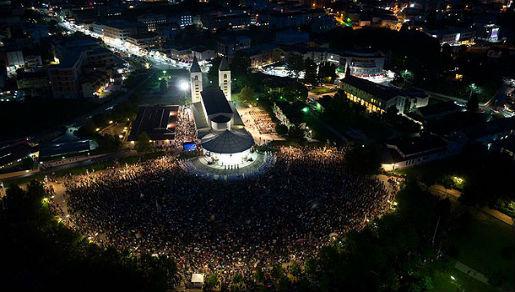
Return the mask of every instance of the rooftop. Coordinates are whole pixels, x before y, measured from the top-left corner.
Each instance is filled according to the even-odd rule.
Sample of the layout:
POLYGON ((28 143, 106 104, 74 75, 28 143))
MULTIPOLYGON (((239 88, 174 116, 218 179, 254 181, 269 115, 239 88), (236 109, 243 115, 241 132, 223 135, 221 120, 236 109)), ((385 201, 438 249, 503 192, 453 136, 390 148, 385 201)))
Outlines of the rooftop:
POLYGON ((230 154, 235 153, 239 153, 245 151, 249 149, 254 145, 254 141, 252 136, 245 130, 232 131, 230 130, 226 130, 222 132, 214 132, 207 135, 202 139, 202 147, 206 150, 215 153, 230 154))
POLYGON ((217 87, 212 86, 205 89, 201 92, 202 99, 207 115, 224 114, 233 114, 233 111, 222 90, 217 87))
POLYGON ((387 145, 396 149, 402 157, 414 156, 432 151, 439 150, 443 149, 447 147, 447 143, 441 138, 435 135, 426 134, 420 136, 405 138, 400 138, 394 139, 387 143, 387 145))
POLYGON ((176 105, 157 105, 153 106, 140 106, 136 119, 133 123, 129 137, 129 140, 133 141, 137 139, 141 133, 146 132, 151 140, 163 140, 175 138, 175 130, 177 119, 177 113, 180 107, 176 105))
POLYGON ((393 87, 389 87, 375 83, 365 79, 359 78, 349 74, 341 81, 344 83, 362 90, 374 96, 383 100, 389 100, 401 94, 401 90, 393 87))

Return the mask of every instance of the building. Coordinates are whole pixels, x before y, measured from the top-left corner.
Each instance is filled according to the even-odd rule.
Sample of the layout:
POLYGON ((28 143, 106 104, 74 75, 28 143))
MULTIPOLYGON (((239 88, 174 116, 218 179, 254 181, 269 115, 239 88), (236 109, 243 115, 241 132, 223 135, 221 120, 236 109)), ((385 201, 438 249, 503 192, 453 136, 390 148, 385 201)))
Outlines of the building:
POLYGON ((230 56, 234 55, 234 53, 240 50, 242 50, 250 48, 251 44, 251 40, 249 37, 245 36, 236 36, 234 37, 222 37, 218 43, 218 48, 217 50, 219 55, 224 56, 230 56))
POLYGON ((192 59, 192 51, 190 47, 178 47, 174 48, 171 48, 170 51, 170 58, 176 60, 183 62, 190 62, 192 59))
POLYGON ((145 133, 148 135, 151 142, 158 146, 172 146, 171 141, 175 138, 179 106, 175 105, 156 105, 152 106, 140 106, 135 120, 132 125, 131 131, 128 138, 129 141, 137 141, 141 134, 145 133))
POLYGON ((445 158, 458 153, 461 148, 456 145, 447 142, 438 136, 429 134, 424 134, 420 136, 408 138, 399 138, 389 141, 386 145, 381 165, 383 170, 388 171, 410 167, 445 158))
POLYGON ((80 91, 80 85, 79 80, 81 67, 86 56, 84 51, 70 50, 59 59, 60 60, 59 64, 53 65, 48 68, 48 77, 51 85, 52 93, 54 98, 78 98, 80 91))
POLYGON ((170 23, 174 23, 181 28, 187 27, 193 25, 193 17, 190 13, 182 12, 184 13, 172 15, 169 20, 170 23))
POLYGON ((226 58, 222 58, 222 59, 219 66, 219 81, 218 79, 220 90, 221 88, 223 92, 228 101, 232 101, 231 80, 231 73, 228 62, 226 58))
POLYGON ((26 95, 33 96, 42 96, 49 92, 50 86, 48 75, 46 70, 40 70, 33 72, 24 72, 18 75, 16 79, 18 90, 24 91, 26 95))
POLYGON ((152 32, 156 31, 159 26, 167 24, 168 20, 166 16, 165 15, 157 14, 146 14, 139 16, 137 19, 137 21, 145 25, 146 28, 148 32, 152 32))
POLYGON ((132 35, 128 37, 127 38, 127 42, 132 45, 138 47, 138 48, 147 50, 153 48, 159 47, 161 43, 161 39, 158 35, 152 34, 138 34, 136 35, 132 35))
POLYGON ((445 116, 459 112, 463 109, 453 101, 449 101, 447 102, 441 102, 425 106, 418 109, 410 115, 412 118, 420 122, 421 124, 426 125, 432 121, 443 118, 445 116))
POLYGON ((450 27, 452 28, 447 28, 435 30, 428 31, 428 34, 433 37, 438 39, 441 45, 447 44, 453 46, 457 46, 464 45, 473 44, 476 36, 476 31, 467 27, 468 28, 464 28, 450 27))
POLYGON ((12 169, 17 166, 22 164, 23 160, 29 158, 36 161, 39 157, 39 145, 27 139, 22 139, 18 140, 0 143, 0 172, 8 169, 12 169))
POLYGON ((110 79, 113 75, 116 64, 115 56, 108 50, 99 46, 98 43, 86 39, 82 40, 72 41, 68 43, 61 44, 56 47, 59 62, 48 67, 48 77, 52 92, 54 98, 74 98, 98 96, 93 94, 103 87, 110 79))
POLYGON ((485 41, 494 43, 499 42, 499 36, 500 26, 493 24, 489 24, 482 26, 477 29, 477 38, 485 41))
POLYGON ((284 55, 285 55, 284 51, 280 49, 277 45, 273 44, 264 44, 256 46, 242 51, 250 58, 250 64, 251 68, 258 68, 272 64, 278 62, 283 59, 284 55))
POLYGON ((82 153, 86 153, 95 149, 98 148, 98 144, 94 141, 89 139, 84 140, 64 141, 53 142, 41 145, 40 156, 42 159, 49 158, 61 157, 70 155, 74 155, 82 153))
POLYGON ((114 21, 110 21, 103 23, 93 23, 92 28, 94 32, 105 37, 120 40, 126 40, 129 36, 137 33, 136 25, 127 21, 119 20, 114 21))
POLYGON ((203 89, 202 78, 202 73, 200 67, 196 58, 194 56, 193 60, 192 65, 190 69, 190 87, 192 99, 192 103, 196 103, 201 102, 201 93, 203 89))
POLYGON ((202 46, 198 46, 200 47, 193 48, 191 51, 192 56, 196 57, 198 61, 204 61, 214 59, 217 55, 216 51, 202 46))
POLYGON ((229 13, 220 15, 212 14, 205 15, 202 19, 202 24, 206 29, 215 30, 227 28, 228 29, 243 29, 249 26, 251 21, 250 17, 247 13, 239 12, 229 13))
POLYGON ((382 75, 384 74, 384 69, 385 57, 383 53, 379 51, 371 50, 354 50, 352 51, 346 51, 342 53, 342 58, 345 62, 346 66, 349 67, 351 75, 359 77, 372 77, 382 75))
POLYGON ((201 146, 205 157, 214 165, 238 165, 248 160, 254 143, 253 137, 245 130, 243 122, 231 100, 230 85, 230 72, 227 60, 223 59, 219 67, 219 87, 211 86, 204 89, 201 84, 200 69, 195 58, 190 70, 192 93, 191 91, 192 103, 191 107, 193 114, 198 138, 201 139, 201 146), (198 84, 200 78, 200 86, 198 84))
POLYGON ((83 78, 81 78, 80 86, 81 88, 82 97, 87 98, 104 97, 105 94, 104 91, 109 85, 110 77, 106 72, 100 71, 93 71, 88 74, 83 78))
POLYGON ((397 109, 398 113, 404 114, 412 111, 420 107, 427 106, 429 99, 428 95, 424 92, 419 90, 403 90, 393 87, 384 86, 376 83, 347 74, 346 76, 341 82, 340 87, 343 91, 346 98, 365 107, 368 112, 372 112, 385 113, 388 109, 393 107, 397 109))

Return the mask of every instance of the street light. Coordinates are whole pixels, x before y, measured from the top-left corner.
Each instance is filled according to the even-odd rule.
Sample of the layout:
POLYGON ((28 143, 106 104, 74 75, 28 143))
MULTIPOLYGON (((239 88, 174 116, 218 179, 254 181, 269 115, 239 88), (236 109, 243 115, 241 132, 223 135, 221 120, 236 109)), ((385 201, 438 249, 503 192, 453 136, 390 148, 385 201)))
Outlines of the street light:
POLYGON ((186 94, 189 88, 189 82, 183 79, 181 81, 180 79, 177 85, 179 89, 180 90, 184 93, 184 97, 185 101, 187 99, 186 94))
POLYGON ((180 80, 178 83, 178 88, 182 91, 187 91, 189 87, 189 83, 185 80, 180 80))

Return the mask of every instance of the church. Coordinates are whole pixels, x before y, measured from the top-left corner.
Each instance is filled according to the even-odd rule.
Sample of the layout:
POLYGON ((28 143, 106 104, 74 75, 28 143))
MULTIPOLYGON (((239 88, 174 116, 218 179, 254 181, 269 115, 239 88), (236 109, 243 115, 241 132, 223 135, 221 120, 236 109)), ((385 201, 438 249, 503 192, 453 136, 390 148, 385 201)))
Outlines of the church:
POLYGON ((227 166, 230 165, 238 165, 250 159, 251 150, 255 144, 252 136, 245 128, 242 120, 232 100, 231 89, 231 72, 226 58, 223 58, 218 69, 218 86, 210 85, 204 89, 201 70, 196 58, 194 58, 190 71, 191 103, 191 108, 194 117, 197 136, 201 141, 202 150, 206 158, 214 164, 227 166))

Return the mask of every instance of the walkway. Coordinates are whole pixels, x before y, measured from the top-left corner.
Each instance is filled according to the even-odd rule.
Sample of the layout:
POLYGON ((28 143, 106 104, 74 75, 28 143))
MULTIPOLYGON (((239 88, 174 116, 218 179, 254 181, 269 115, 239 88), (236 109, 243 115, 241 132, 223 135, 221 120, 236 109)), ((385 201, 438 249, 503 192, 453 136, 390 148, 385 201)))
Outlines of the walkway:
POLYGON ((458 261, 457 261, 455 265, 455 268, 473 278, 477 280, 486 284, 490 284, 488 282, 488 278, 483 274, 464 264, 458 261))

